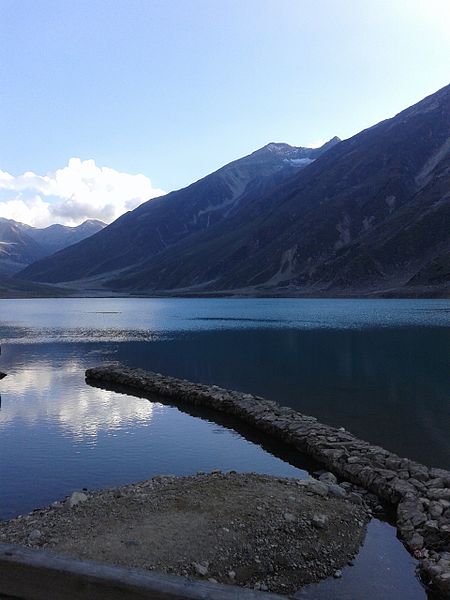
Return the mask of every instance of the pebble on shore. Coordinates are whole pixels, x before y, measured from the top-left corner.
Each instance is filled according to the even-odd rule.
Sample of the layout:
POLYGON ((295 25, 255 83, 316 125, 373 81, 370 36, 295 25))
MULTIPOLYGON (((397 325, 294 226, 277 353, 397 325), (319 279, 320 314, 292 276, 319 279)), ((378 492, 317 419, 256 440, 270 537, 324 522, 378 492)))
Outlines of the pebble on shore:
POLYGON ((327 492, 327 484, 314 479, 298 480, 252 474, 216 473, 186 477, 157 477, 148 481, 113 489, 93 492, 75 492, 65 501, 0 524, 0 542, 16 543, 35 548, 46 548, 64 555, 159 571, 286 594, 293 593, 302 585, 337 575, 355 556, 364 538, 370 511, 363 505, 353 503, 346 492, 339 498, 327 492))

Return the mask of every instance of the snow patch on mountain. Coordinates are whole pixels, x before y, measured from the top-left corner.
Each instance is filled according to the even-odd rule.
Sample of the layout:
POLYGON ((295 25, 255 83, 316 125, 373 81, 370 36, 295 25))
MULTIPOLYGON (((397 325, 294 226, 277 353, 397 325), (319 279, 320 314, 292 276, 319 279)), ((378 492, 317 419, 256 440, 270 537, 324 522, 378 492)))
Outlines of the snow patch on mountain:
POLYGON ((283 162, 284 162, 293 166, 300 167, 306 166, 311 163, 316 159, 307 158, 303 158, 293 159, 285 158, 283 162))

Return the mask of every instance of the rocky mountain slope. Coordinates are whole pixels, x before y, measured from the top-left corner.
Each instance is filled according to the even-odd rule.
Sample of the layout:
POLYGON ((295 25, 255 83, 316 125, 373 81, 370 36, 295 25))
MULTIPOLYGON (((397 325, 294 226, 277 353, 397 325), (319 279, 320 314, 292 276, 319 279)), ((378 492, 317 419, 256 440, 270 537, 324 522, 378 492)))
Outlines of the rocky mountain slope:
POLYGON ((231 291, 250 294, 301 295, 442 295, 448 292, 450 240, 450 85, 413 106, 345 141, 334 143, 318 156, 286 156, 281 145, 269 145, 246 158, 229 165, 187 188, 150 202, 125 215, 96 236, 37 263, 22 273, 24 277, 45 282, 66 281, 68 272, 73 280, 96 276, 96 282, 112 290, 148 293, 219 293, 231 291), (294 169, 293 162, 314 157, 314 162, 303 161, 303 169, 294 169), (271 166, 279 149, 282 157, 276 169, 271 166))
POLYGON ((0 275, 9 276, 23 269, 28 265, 63 248, 69 246, 90 236, 104 228, 105 224, 97 220, 88 220, 75 227, 71 227, 55 224, 45 228, 35 228, 22 223, 0 217, 0 275))
POLYGON ((20 274, 29 279, 52 282, 66 281, 69 276, 73 280, 110 273, 120 269, 135 267, 160 254, 175 249, 180 242, 187 241, 210 230, 213 231, 218 224, 227 222, 253 199, 260 196, 307 166, 338 142, 338 138, 334 138, 318 149, 292 147, 287 144, 271 143, 248 156, 228 164, 212 174, 183 189, 149 201, 121 217, 94 237, 36 264, 20 274))
MULTIPOLYGON (((70 295, 72 291, 66 288, 62 288, 52 285, 40 284, 28 281, 24 281, 10 277, 4 277, 0 275, 0 298, 25 298, 62 297, 70 295)), ((3 319, 9 317, 10 315, 1 314, 3 319)))
POLYGON ((60 250, 76 243, 102 230, 107 225, 103 222, 95 219, 88 219, 79 225, 74 227, 65 226, 60 224, 54 224, 42 229, 38 228, 32 228, 28 229, 28 234, 44 248, 47 254, 52 254, 60 250))
POLYGON ((3 275, 7 276, 16 272, 22 269, 27 265, 45 256, 45 251, 38 243, 29 236, 19 223, 13 221, 0 218, 0 276, 3 275))

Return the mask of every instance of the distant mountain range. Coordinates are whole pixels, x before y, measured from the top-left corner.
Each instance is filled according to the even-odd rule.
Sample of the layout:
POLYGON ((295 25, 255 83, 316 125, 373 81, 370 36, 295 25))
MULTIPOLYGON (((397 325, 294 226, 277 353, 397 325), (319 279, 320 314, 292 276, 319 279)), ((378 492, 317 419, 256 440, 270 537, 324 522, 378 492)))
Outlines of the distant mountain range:
POLYGON ((28 265, 42 258, 80 241, 104 228, 106 224, 97 220, 88 220, 75 227, 71 227, 55 224, 45 228, 35 228, 22 223, 0 217, 0 276, 9 276, 23 269, 28 265))
POLYGON ((89 238, 33 264, 20 273, 20 277, 37 282, 64 283, 85 289, 148 294, 172 294, 325 295, 446 295, 450 288, 450 85, 407 109, 343 142, 335 138, 319 149, 294 148, 286 144, 270 144, 248 156, 232 163, 186 188, 147 202, 89 238))

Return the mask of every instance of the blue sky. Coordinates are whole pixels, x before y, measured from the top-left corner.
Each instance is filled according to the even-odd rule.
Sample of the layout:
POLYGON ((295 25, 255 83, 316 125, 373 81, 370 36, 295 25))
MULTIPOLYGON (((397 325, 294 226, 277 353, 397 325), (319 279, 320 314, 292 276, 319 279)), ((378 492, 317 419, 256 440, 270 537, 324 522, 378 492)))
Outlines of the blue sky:
POLYGON ((335 135, 345 138, 395 113, 450 82, 450 2, 445 0, 0 0, 0 215, 42 225, 55 221, 75 224, 85 217, 98 217, 108 221, 153 195, 182 187, 225 164, 272 141, 284 141, 296 145, 315 145, 335 135))

